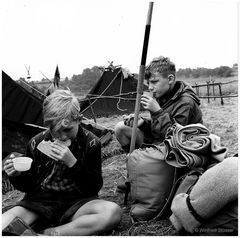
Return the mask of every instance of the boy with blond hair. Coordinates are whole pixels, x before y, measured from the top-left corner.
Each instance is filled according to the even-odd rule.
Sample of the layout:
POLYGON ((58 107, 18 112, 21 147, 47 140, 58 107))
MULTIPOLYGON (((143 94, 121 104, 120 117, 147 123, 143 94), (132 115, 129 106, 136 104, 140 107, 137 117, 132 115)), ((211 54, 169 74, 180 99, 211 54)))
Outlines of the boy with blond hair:
POLYGON ((6 230, 13 220, 17 218, 24 223, 30 226, 39 219, 43 219, 52 226, 39 232, 44 235, 59 235, 63 236, 67 235, 90 235, 113 229, 120 222, 121 216, 121 210, 119 206, 112 202, 99 199, 98 194, 103 184, 101 165, 101 144, 98 138, 91 133, 80 127, 80 107, 77 99, 71 92, 64 90, 57 90, 45 99, 43 105, 43 112, 44 122, 48 129, 32 138, 27 146, 26 152, 26 156, 32 158, 33 160, 30 170, 23 172, 16 171, 13 166, 12 158, 8 159, 4 164, 4 169, 15 188, 25 193, 24 198, 13 207, 2 215, 2 229, 6 230), (46 155, 39 144, 48 144, 49 151, 46 155))

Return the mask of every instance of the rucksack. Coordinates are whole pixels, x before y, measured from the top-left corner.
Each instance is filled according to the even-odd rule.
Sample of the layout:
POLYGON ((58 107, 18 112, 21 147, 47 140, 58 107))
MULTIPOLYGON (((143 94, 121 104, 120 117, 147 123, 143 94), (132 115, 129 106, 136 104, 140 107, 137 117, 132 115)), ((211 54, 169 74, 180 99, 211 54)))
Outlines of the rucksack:
POLYGON ((157 217, 160 218, 164 217, 170 210, 170 206, 176 189, 176 184, 178 176, 178 169, 166 163, 165 160, 167 150, 164 144, 157 146, 153 145, 150 147, 135 149, 132 153, 128 155, 127 166, 128 177, 128 181, 130 184, 130 191, 131 203, 130 214, 131 218, 135 221, 144 221, 152 219, 157 217))

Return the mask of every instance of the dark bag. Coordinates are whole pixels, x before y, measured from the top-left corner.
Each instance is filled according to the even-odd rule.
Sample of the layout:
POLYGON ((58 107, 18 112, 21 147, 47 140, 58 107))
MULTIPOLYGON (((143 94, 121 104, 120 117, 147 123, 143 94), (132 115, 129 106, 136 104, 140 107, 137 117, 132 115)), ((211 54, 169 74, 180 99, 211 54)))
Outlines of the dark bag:
POLYGON ((194 186, 197 182, 201 175, 203 174, 204 170, 205 169, 199 168, 198 169, 194 169, 190 170, 187 174, 183 175, 179 180, 180 185, 179 186, 174 196, 176 196, 178 194, 183 193, 190 194, 191 191, 194 186))

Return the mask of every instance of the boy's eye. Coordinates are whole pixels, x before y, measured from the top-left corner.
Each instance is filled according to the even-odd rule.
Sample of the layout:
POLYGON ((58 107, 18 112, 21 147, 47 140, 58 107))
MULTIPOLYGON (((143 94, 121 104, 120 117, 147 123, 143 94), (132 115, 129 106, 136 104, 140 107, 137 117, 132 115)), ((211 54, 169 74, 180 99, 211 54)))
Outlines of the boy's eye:
POLYGON ((149 81, 149 83, 154 84, 158 82, 158 80, 153 80, 149 81))

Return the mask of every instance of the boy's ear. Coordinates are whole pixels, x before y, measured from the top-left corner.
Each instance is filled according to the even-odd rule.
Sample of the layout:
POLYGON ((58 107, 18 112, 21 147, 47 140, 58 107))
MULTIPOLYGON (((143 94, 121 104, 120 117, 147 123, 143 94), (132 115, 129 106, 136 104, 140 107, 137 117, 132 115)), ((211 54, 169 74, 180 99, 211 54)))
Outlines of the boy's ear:
POLYGON ((175 80, 175 76, 173 74, 169 74, 168 76, 169 82, 169 84, 172 84, 175 80))

